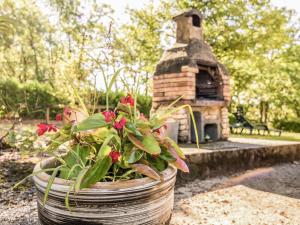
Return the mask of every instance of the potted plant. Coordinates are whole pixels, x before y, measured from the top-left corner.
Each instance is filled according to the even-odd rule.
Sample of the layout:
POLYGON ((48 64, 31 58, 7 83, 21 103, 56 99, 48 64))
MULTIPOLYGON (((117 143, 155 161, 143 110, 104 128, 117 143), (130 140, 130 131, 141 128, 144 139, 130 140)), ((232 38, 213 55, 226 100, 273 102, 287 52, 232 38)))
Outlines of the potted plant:
POLYGON ((176 178, 176 170, 180 169, 184 172, 190 172, 184 161, 184 154, 173 140, 163 136, 161 131, 165 128, 165 121, 180 108, 186 107, 191 111, 190 107, 186 105, 176 108, 172 105, 159 110, 147 118, 137 110, 136 101, 130 94, 122 98, 114 110, 108 110, 85 117, 83 113, 66 108, 63 115, 56 116, 58 120, 64 120, 65 125, 59 129, 55 126, 50 124, 39 124, 37 134, 42 135, 46 132, 55 132, 46 152, 54 156, 41 161, 35 167, 32 175, 37 191, 39 223, 48 225, 69 224, 131 224, 168 224, 172 213, 174 194, 174 186, 176 178), (66 145, 68 150, 63 155, 55 155, 56 151, 60 145, 66 145))

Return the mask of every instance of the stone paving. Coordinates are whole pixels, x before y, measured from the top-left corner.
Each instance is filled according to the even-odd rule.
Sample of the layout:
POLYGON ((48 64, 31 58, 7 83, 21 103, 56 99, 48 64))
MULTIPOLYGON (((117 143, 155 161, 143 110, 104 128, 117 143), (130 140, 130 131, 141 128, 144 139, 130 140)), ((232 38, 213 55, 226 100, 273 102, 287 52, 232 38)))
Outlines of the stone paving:
POLYGON ((228 141, 222 141, 205 144, 201 144, 199 148, 191 144, 186 144, 181 146, 186 156, 186 161, 190 169, 190 174, 183 174, 179 171, 177 182, 183 182, 196 179, 196 178, 205 179, 211 177, 215 177, 224 174, 232 174, 249 169, 268 166, 282 163, 300 160, 300 142, 269 140, 236 138, 232 138, 228 141))
POLYGON ((181 148, 182 148, 185 154, 190 155, 198 153, 206 153, 216 151, 230 151, 244 149, 249 149, 262 147, 273 146, 279 146, 300 144, 300 142, 291 141, 273 140, 256 139, 246 138, 229 138, 229 140, 227 141, 223 141, 213 142, 205 144, 200 144, 200 149, 197 148, 196 144, 181 144, 181 148))

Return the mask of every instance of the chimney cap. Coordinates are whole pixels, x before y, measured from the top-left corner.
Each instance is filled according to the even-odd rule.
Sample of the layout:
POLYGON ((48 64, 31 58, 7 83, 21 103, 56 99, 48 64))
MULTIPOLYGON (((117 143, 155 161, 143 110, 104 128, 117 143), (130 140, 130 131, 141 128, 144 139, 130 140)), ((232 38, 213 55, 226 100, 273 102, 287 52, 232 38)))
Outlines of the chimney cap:
POLYGON ((175 22, 178 18, 185 17, 189 17, 195 15, 199 16, 201 20, 202 19, 204 18, 204 17, 202 13, 196 9, 191 9, 189 10, 184 12, 172 18, 175 22))

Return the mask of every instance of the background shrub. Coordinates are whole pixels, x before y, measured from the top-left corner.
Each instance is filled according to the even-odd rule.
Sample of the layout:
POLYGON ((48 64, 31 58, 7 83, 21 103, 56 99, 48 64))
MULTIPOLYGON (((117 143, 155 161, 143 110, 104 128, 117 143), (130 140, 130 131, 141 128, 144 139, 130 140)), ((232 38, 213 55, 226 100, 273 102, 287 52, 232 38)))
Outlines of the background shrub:
MULTIPOLYGON (((144 114, 145 116, 149 116, 152 105, 152 97, 150 96, 142 95, 138 95, 137 100, 137 107, 139 108, 140 112, 144 114)), ((123 92, 111 92, 109 95, 109 102, 110 108, 115 108, 121 98, 127 95, 127 93, 123 92)), ((99 97, 98 104, 101 105, 105 105, 106 101, 106 97, 105 92, 101 92, 99 97)))
POLYGON ((274 120, 273 125, 275 128, 287 131, 294 132, 300 132, 300 119, 288 120, 284 120, 285 119, 281 120, 274 120))
POLYGON ((25 118, 45 118, 45 109, 50 106, 50 116, 53 117, 59 112, 64 105, 68 104, 67 100, 56 95, 52 88, 48 84, 44 84, 37 82, 30 82, 23 84, 21 84, 17 81, 13 79, 0 80, 0 95, 1 113, 2 117, 12 117, 15 115, 25 118))
MULTIPOLYGON (((46 108, 49 107, 50 109, 50 116, 53 120, 56 114, 60 113, 65 105, 69 105, 70 101, 65 97, 58 96, 54 89, 48 84, 41 83, 34 81, 23 84, 14 79, 5 79, 0 81, 0 118, 4 117, 11 118, 17 115, 23 118, 32 119, 45 119, 46 108)), ((141 112, 148 116, 150 112, 152 100, 151 96, 139 95, 137 99, 137 105, 141 112)), ((126 96, 127 93, 123 92, 112 92, 109 96, 109 103, 111 108, 116 107, 121 97, 126 96)), ((100 92, 98 101, 98 105, 105 105, 106 99, 105 92, 100 92)), ((88 96, 85 101, 88 105, 91 102, 88 96)))

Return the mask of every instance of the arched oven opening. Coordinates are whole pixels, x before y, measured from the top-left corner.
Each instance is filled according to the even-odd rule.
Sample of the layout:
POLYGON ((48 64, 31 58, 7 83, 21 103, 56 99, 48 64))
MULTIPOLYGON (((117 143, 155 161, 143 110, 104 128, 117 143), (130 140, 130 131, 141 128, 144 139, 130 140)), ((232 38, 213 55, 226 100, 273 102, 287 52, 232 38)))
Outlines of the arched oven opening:
POLYGON ((222 91, 222 84, 221 80, 218 75, 218 73, 214 70, 209 70, 199 69, 199 71, 196 75, 196 99, 199 100, 204 99, 219 100, 223 100, 222 91))

